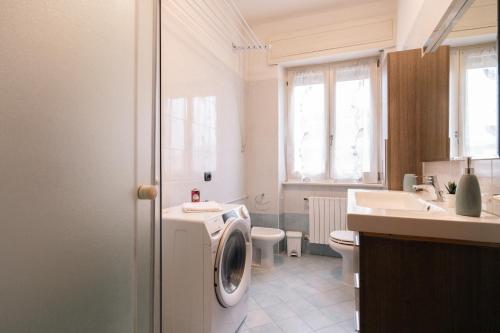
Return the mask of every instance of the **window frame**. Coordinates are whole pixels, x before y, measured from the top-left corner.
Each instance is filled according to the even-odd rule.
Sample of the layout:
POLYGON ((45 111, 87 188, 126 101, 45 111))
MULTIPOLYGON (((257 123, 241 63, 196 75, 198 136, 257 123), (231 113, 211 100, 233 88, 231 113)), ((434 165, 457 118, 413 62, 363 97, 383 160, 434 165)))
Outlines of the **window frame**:
MULTIPOLYGON (((294 73, 301 71, 314 70, 316 71, 321 70, 327 72, 325 83, 325 94, 327 127, 325 141, 327 150, 326 155, 325 177, 323 181, 329 181, 345 183, 359 183, 363 181, 363 177, 360 179, 339 179, 333 178, 333 162, 335 159, 335 149, 334 151, 336 109, 335 106, 336 97, 335 80, 335 66, 349 64, 353 64, 364 61, 376 61, 376 71, 373 80, 375 86, 373 118, 374 122, 373 127, 374 132, 373 139, 374 141, 373 148, 370 152, 373 156, 375 170, 370 171, 377 176, 377 180, 380 181, 381 170, 382 124, 381 116, 382 108, 381 104, 382 100, 382 75, 380 63, 380 58, 376 56, 362 58, 354 59, 310 65, 300 66, 287 68, 286 75, 286 99, 287 103, 286 110, 286 131, 287 135, 285 141, 288 151, 288 136, 290 124, 288 120, 291 110, 290 103, 290 99, 294 85, 289 83, 293 81, 294 73)), ((299 179, 291 177, 291 173, 288 169, 288 161, 286 161, 286 176, 288 181, 299 179)))

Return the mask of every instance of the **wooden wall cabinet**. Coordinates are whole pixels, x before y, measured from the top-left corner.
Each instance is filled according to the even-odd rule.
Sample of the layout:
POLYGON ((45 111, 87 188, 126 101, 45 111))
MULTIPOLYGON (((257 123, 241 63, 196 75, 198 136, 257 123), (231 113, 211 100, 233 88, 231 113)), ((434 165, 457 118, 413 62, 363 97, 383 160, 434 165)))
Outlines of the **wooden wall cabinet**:
POLYGON ((422 174, 422 162, 445 160, 449 160, 449 47, 443 45, 436 52, 423 56, 420 49, 389 53, 387 64, 388 90, 388 128, 387 157, 388 188, 392 190, 402 190, 402 181, 405 173, 422 174))

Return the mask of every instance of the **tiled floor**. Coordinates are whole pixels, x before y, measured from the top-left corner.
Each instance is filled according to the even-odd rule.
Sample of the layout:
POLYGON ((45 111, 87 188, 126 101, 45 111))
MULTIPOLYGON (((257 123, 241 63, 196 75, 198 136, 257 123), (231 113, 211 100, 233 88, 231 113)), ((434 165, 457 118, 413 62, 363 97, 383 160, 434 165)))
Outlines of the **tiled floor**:
POLYGON ((310 255, 305 255, 300 258, 290 258, 283 255, 276 258, 279 262, 271 271, 252 267, 252 285, 250 291, 249 313, 245 322, 239 331, 241 333, 263 332, 268 333, 283 332, 288 333, 327 332, 338 333, 354 332, 354 292, 352 287, 344 285, 340 280, 341 268, 341 259, 329 257, 310 255))

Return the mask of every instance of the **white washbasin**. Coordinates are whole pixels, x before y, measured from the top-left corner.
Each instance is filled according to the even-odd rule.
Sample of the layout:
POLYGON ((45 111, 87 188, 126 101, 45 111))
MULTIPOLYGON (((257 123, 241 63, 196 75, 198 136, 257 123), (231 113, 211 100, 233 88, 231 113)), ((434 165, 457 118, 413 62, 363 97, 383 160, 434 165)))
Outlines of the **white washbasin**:
POLYGON ((470 217, 457 215, 454 209, 448 208, 446 203, 424 201, 417 193, 383 190, 379 191, 354 189, 348 189, 347 225, 349 230, 360 232, 390 235, 397 235, 412 236, 439 239, 447 239, 500 244, 500 217, 483 212, 480 217, 470 217))
POLYGON ((422 199, 416 194, 408 192, 392 191, 361 191, 355 193, 356 202, 358 206, 360 206, 375 209, 385 209, 396 210, 415 211, 426 212, 445 211, 443 208, 428 202, 422 199))

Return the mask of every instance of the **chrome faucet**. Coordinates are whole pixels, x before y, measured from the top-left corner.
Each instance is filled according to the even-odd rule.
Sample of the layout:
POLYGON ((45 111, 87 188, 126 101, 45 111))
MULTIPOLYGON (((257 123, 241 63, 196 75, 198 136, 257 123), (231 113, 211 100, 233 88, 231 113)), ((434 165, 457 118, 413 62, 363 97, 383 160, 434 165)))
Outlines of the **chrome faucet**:
POLYGON ((422 185, 415 185, 414 187, 416 191, 423 191, 427 190, 427 187, 432 187, 435 193, 436 198, 435 201, 438 202, 442 202, 444 201, 443 196, 443 192, 440 187, 437 178, 437 176, 423 176, 422 178, 422 185))

